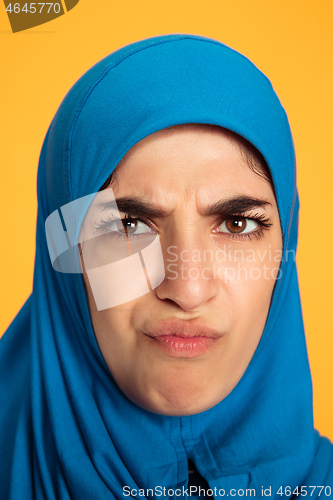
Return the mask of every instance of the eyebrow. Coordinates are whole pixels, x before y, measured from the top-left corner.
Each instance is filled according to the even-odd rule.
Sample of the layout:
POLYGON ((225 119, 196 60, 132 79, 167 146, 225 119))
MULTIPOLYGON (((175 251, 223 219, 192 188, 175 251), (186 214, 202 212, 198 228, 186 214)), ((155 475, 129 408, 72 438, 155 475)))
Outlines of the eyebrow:
MULTIPOLYGON (((139 198, 133 197, 123 197, 110 201, 110 202, 98 204, 98 208, 102 208, 102 211, 108 209, 114 209, 124 213, 139 217, 156 218, 165 218, 171 215, 174 210, 167 211, 152 205, 139 198)), ((221 215, 225 216, 238 215, 244 214, 256 208, 264 208, 268 205, 272 206, 269 201, 242 195, 224 200, 220 200, 205 209, 202 215, 207 216, 217 216, 221 215)))
POLYGON ((269 201, 261 199, 244 196, 238 196, 233 198, 225 200, 220 200, 209 207, 204 211, 204 215, 210 216, 221 215, 240 215, 257 208, 264 208, 268 205, 272 205, 269 201))

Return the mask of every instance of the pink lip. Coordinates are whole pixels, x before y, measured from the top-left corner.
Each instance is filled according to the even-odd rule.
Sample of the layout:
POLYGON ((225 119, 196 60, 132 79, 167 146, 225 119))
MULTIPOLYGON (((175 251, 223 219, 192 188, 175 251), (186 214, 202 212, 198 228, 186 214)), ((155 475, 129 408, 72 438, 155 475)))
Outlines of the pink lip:
POLYGON ((154 342, 168 355, 174 357, 185 357, 190 358, 200 356, 209 350, 222 334, 215 329, 189 321, 170 320, 159 324, 153 329, 143 332, 146 336, 151 337, 154 342))

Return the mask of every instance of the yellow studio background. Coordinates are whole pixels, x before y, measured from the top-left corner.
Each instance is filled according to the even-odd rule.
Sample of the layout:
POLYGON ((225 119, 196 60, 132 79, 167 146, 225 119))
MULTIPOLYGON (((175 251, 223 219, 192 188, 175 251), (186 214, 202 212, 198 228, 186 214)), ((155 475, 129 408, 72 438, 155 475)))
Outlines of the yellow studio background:
POLYGON ((332 125, 333 107, 333 32, 332 28, 333 4, 331 0, 209 0, 202 1, 178 0, 140 1, 80 0, 76 7, 61 17, 32 29, 12 34, 3 1, 0 5, 0 103, 1 157, 0 180, 1 256, 0 260, 1 296, 0 334, 6 329, 32 290, 32 282, 35 246, 36 198, 36 177, 39 154, 46 131, 62 99, 75 81, 96 62, 117 48, 143 38, 170 33, 191 33, 218 39, 247 56, 269 77, 289 117, 296 149, 301 210, 298 264, 306 334, 314 387, 315 427, 333 440, 333 348, 332 289, 333 277, 332 254, 333 234, 330 203, 333 196, 332 125))

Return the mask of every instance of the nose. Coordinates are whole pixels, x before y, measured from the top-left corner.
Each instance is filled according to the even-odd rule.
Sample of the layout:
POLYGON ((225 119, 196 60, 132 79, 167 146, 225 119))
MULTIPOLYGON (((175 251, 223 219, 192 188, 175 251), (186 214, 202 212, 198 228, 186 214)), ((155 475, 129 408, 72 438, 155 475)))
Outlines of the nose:
POLYGON ((214 276, 213 267, 214 265, 212 256, 213 252, 207 250, 207 242, 204 238, 200 238, 190 235, 173 238, 168 246, 162 244, 163 253, 165 268, 165 277, 163 281, 155 290, 159 299, 172 301, 185 311, 192 311, 198 309, 216 296, 218 292, 218 283, 214 276))

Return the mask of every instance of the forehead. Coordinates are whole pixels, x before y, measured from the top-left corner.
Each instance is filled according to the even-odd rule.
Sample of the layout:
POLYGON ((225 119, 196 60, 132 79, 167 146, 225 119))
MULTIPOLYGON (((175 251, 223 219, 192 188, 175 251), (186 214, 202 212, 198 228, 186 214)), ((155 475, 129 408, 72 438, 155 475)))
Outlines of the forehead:
POLYGON ((246 195, 250 196, 256 193, 272 198, 274 194, 271 184, 257 173, 250 169, 235 135, 216 126, 191 124, 172 127, 157 132, 145 138, 134 146, 125 156, 119 164, 116 170, 116 182, 112 186, 116 196, 139 196, 151 201, 167 204, 177 200, 195 197, 198 203, 206 204, 225 196, 246 195))

